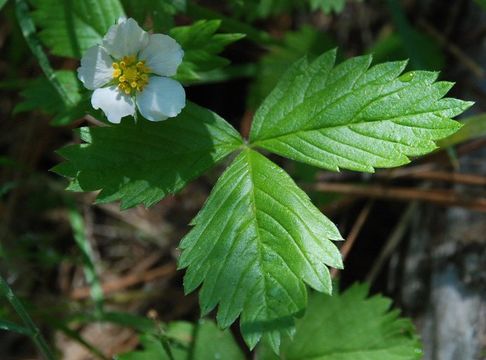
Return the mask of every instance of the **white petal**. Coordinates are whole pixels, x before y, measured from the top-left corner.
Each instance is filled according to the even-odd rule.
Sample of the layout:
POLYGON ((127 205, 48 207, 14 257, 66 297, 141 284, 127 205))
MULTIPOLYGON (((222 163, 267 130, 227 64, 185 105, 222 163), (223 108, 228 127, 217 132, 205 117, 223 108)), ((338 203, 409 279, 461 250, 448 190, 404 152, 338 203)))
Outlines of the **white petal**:
POLYGON ((177 116, 185 106, 185 93, 184 89, 180 83, 172 79, 164 77, 153 76, 149 80, 148 85, 144 88, 142 92, 138 93, 136 99, 138 109, 144 118, 153 121, 160 121, 168 118, 177 116))
POLYGON ((91 98, 91 103, 94 109, 101 109, 105 114, 110 122, 115 123, 120 123, 122 117, 135 114, 135 104, 132 98, 122 92, 115 86, 100 88, 94 91, 91 98))
POLYGON ((114 58, 119 59, 124 56, 137 55, 139 51, 147 45, 149 40, 149 34, 140 27, 134 19, 130 18, 126 19, 120 19, 116 25, 112 25, 103 39, 103 45, 114 58))
POLYGON ((172 76, 176 74, 178 66, 181 64, 184 52, 179 44, 174 39, 169 36, 161 34, 154 34, 149 36, 149 43, 141 52, 139 58, 142 60, 146 60, 146 63, 151 70, 156 74, 163 76, 172 76))
POLYGON ((93 90, 102 86, 111 80, 113 72, 112 65, 113 61, 106 51, 106 50, 99 46, 93 46, 87 50, 81 60, 81 66, 77 69, 78 77, 83 83, 86 88, 93 90))

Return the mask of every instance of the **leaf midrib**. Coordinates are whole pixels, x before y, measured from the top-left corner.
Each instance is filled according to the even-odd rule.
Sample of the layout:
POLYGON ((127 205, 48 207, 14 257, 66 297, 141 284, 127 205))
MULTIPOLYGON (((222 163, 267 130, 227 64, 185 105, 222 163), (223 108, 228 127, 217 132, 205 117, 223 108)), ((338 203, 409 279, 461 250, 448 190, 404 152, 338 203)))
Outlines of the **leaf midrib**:
MULTIPOLYGON (((250 193, 250 198, 252 213, 256 228, 257 237, 256 239, 257 243, 257 247, 258 259, 257 263, 263 276, 263 293, 264 307, 260 308, 260 313, 263 309, 269 309, 268 305, 267 294, 267 286, 265 272, 263 268, 262 249, 262 237, 260 231, 260 227, 258 222, 258 218, 256 206, 255 191, 255 185, 252 166, 251 155, 251 150, 246 148, 244 152, 247 161, 248 171, 251 186, 250 193)), ((247 301, 252 298, 248 297, 247 301)), ((257 282, 254 286, 255 286, 259 283, 257 282)), ((253 286, 251 290, 253 291, 253 286)))
MULTIPOLYGON (((261 139, 250 144, 253 146, 262 146, 263 143, 267 142, 278 141, 278 139, 296 135, 297 134, 318 131, 326 130, 330 130, 342 128, 347 128, 353 125, 358 125, 379 122, 384 122, 389 121, 394 122, 394 120, 404 117, 415 116, 436 112, 448 109, 436 109, 432 110, 427 110, 418 112, 399 115, 385 119, 375 119, 366 121, 358 122, 352 122, 350 123, 332 126, 321 126, 308 129, 301 130, 288 132, 280 135, 261 139)), ((412 125, 397 124, 406 127, 419 128, 433 130, 441 130, 450 129, 450 127, 430 127, 432 128, 412 125)), ((447 118, 437 115, 445 120, 447 118)))
MULTIPOLYGON (((355 88, 356 83, 359 83, 359 80, 371 69, 368 68, 362 73, 354 80, 353 84, 348 91, 331 102, 331 103, 325 106, 328 108, 339 102, 341 100, 347 97, 354 92, 362 89, 368 86, 381 86, 385 85, 382 79, 387 75, 394 71, 392 70, 388 71, 379 78, 367 83, 365 83, 355 88)), ((293 108, 290 112, 285 115, 282 120, 288 119, 294 111, 305 103, 305 97, 300 103, 293 108)), ((384 96, 387 96, 400 91, 416 83, 412 82, 384 96)), ((317 97, 317 95, 322 93, 326 91, 326 87, 323 87, 322 89, 316 92, 311 95, 313 97, 317 97)), ((338 82, 343 76, 333 79, 327 86, 332 85, 338 82)), ((383 96, 380 96, 364 106, 365 108, 374 102, 382 98, 383 96)), ((282 99, 278 99, 277 103, 273 104, 272 109, 282 102, 282 99)), ((310 131, 314 129, 312 128, 301 131, 310 131)), ((281 135, 290 134, 295 132, 293 132, 288 132, 281 135)), ((307 84, 306 93, 310 84, 310 83, 307 84)), ((326 109, 324 109, 318 113, 321 113, 326 109)), ((261 140, 269 139, 270 138, 265 138, 261 140)), ((307 120, 308 124, 311 120, 307 120)), ((359 114, 363 109, 360 109, 359 114)), ((326 80, 329 80, 329 76, 326 80)), ((334 66, 333 70, 336 68, 334 66)))
MULTIPOLYGON (((297 249, 317 278, 323 275, 319 274, 308 257, 305 251, 301 246, 281 223, 281 222, 272 215, 265 212, 261 209, 256 209, 255 187, 255 183, 253 175, 251 156, 251 149, 247 149, 245 152, 247 158, 248 168, 248 173, 250 177, 251 187, 250 194, 251 192, 251 206, 253 213, 254 220, 256 225, 257 237, 258 261, 261 271, 265 274, 265 270, 263 268, 262 252, 262 248, 265 244, 262 240, 262 236, 260 232, 260 226, 258 222, 258 212, 262 212, 269 216, 281 226, 288 234, 297 249)), ((298 214, 293 214, 298 217, 316 242, 319 247, 318 240, 309 228, 306 223, 298 214)), ((286 206, 262 189, 258 189, 278 203, 282 206, 286 206)), ((290 268, 289 270, 301 281, 303 281, 290 268)), ((283 259, 280 253, 276 252, 279 256, 283 259)), ((265 284, 266 287, 266 281, 264 280, 265 284)), ((288 290, 283 287, 286 291, 288 290)), ((263 277, 266 279, 266 276, 263 277)), ((265 293, 266 295, 266 288, 265 293)))

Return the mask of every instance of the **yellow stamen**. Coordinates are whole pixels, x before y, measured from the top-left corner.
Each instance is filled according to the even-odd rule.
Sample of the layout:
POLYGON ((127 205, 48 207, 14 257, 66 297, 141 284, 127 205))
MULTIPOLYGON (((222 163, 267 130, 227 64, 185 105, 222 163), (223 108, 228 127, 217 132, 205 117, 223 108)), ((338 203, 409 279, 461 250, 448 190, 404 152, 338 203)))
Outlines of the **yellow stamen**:
POLYGON ((136 55, 124 56, 120 61, 111 64, 114 70, 112 75, 117 84, 119 89, 129 96, 136 91, 142 91, 148 83, 149 79, 148 74, 152 71, 145 63, 145 61, 137 61, 136 55))

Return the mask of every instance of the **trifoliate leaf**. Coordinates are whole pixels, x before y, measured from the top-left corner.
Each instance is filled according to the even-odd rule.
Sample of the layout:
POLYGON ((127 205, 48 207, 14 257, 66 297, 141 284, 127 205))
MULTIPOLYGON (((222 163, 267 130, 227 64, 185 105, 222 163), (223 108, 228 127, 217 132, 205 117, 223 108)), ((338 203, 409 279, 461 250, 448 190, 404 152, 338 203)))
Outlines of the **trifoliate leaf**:
MULTIPOLYGON (((287 338, 282 342, 280 358, 290 360, 306 359, 335 360, 415 360, 421 359, 423 355, 420 344, 413 325, 409 319, 400 318, 398 310, 390 310, 391 300, 380 296, 367 297, 369 289, 364 285, 355 285, 342 294, 330 296, 319 294, 313 294, 310 298, 308 308, 304 317, 297 321, 296 330, 293 340, 287 338)), ((279 359, 265 343, 258 357, 264 360, 279 359)))
POLYGON ((158 201, 167 195, 178 191, 190 181, 199 176, 242 144, 242 140, 234 128, 215 113, 193 104, 188 104, 179 116, 160 122, 151 122, 140 119, 136 124, 130 117, 117 126, 81 128, 81 137, 85 144, 68 146, 58 152, 69 161, 56 166, 53 171, 73 179, 69 189, 77 191, 89 191, 102 190, 98 197, 98 202, 107 202, 122 199, 122 208, 128 208, 141 203, 148 206, 158 201))
MULTIPOLYGON (((188 360, 192 359, 203 360, 229 359, 234 360, 243 360, 244 356, 241 350, 236 343, 232 335, 228 330, 224 331, 220 330, 212 321, 202 320, 197 324, 193 324, 186 322, 174 322, 169 324, 164 332, 164 336, 166 340, 166 346, 169 347, 174 360, 188 360)), ((171 359, 164 348, 160 333, 157 335, 149 333, 141 335, 140 340, 143 346, 142 350, 135 351, 117 356, 116 360, 167 360, 171 359)))
POLYGON ((196 80, 200 78, 199 73, 209 71, 229 64, 228 60, 218 55, 226 46, 244 37, 244 34, 233 33, 229 34, 215 34, 221 25, 221 20, 200 20, 191 25, 173 28, 169 34, 181 45, 184 50, 184 56, 182 64, 179 66, 176 78, 184 82, 196 80))
POLYGON ((240 325, 243 336, 249 347, 253 348, 265 332, 274 349, 278 349, 281 333, 288 334, 292 332, 294 317, 302 313, 306 306, 307 299, 305 283, 322 292, 331 293, 331 279, 326 265, 341 268, 342 262, 339 251, 330 240, 342 240, 338 230, 311 202, 308 197, 283 170, 262 155, 246 148, 234 161, 218 181, 204 207, 193 221, 194 227, 181 243, 182 254, 179 263, 180 268, 188 268, 184 280, 185 292, 191 292, 201 284, 200 299, 202 314, 206 314, 219 304, 217 316, 218 324, 225 329, 241 314, 240 325))
POLYGON ((61 70, 56 72, 56 76, 62 86, 66 89, 66 93, 74 106, 67 107, 56 90, 45 76, 42 76, 29 82, 26 86, 19 94, 25 99, 14 107, 14 113, 18 113, 35 110, 40 110, 55 116, 50 124, 59 125, 64 125, 83 116, 85 112, 81 106, 78 106, 81 100, 81 87, 75 73, 72 71, 61 70))
POLYGON ((32 14, 35 22, 41 29, 39 36, 46 46, 51 50, 54 55, 69 57, 78 58, 90 47, 99 44, 110 26, 114 24, 119 17, 125 16, 124 12, 119 0, 106 0, 100 1, 94 0, 72 1, 44 0, 31 0, 35 9, 32 14))
POLYGON ((346 3, 346 0, 310 0, 310 5, 312 10, 316 10, 321 9, 324 13, 329 14, 332 12, 339 13, 343 10, 346 3))
POLYGON ((408 156, 422 155, 436 149, 434 141, 445 137, 460 129, 460 124, 450 118, 459 115, 473 103, 450 98, 442 98, 454 84, 447 82, 436 82, 438 72, 414 71, 400 75, 407 62, 393 62, 380 64, 370 67, 371 56, 355 57, 334 67, 335 51, 329 51, 309 64, 306 59, 300 60, 290 69, 256 112, 249 139, 253 145, 302 162, 336 171, 340 168, 371 172, 377 167, 393 167, 409 162, 408 156))

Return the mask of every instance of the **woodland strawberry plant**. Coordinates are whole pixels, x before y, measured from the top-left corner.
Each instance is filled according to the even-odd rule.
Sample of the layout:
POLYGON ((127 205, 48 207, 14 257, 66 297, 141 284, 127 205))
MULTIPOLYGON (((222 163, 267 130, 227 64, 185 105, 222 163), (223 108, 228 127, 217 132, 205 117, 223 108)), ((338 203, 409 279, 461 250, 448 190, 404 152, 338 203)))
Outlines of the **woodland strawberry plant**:
MULTIPOLYGON (((226 46, 245 37, 263 46, 267 35, 246 33, 244 25, 228 32, 227 20, 209 18, 200 7, 181 1, 121 1, 117 0, 60 2, 56 0, 15 1, 18 22, 45 75, 23 91, 24 101, 18 105, 17 112, 39 108, 51 114, 53 125, 66 125, 86 114, 97 124, 76 128, 81 142, 67 145, 57 152, 64 158, 52 171, 69 179, 68 191, 97 192, 96 203, 119 202, 122 210, 141 205, 148 207, 175 193, 217 165, 225 167, 199 213, 188 226, 186 236, 180 240, 179 270, 185 272, 183 286, 186 293, 198 291, 202 323, 176 322, 156 326, 146 319, 139 319, 141 349, 117 356, 121 359, 242 359, 246 356, 227 329, 237 321, 248 350, 255 350, 259 358, 380 359, 421 359, 420 343, 410 321, 389 310, 391 301, 379 296, 369 297, 366 285, 356 285, 340 294, 333 290, 330 268, 343 269, 343 262, 338 247, 343 238, 335 224, 325 216, 279 164, 281 157, 331 171, 350 170, 372 173, 378 168, 397 167, 438 148, 435 142, 456 132, 462 125, 454 119, 473 104, 446 96, 453 84, 439 79, 439 72, 407 69, 407 61, 373 63, 372 54, 337 61, 336 48, 311 57, 299 57, 278 80, 272 91, 258 102, 247 138, 220 115, 186 98, 184 87, 207 80, 229 62, 220 54, 226 46), (54 70, 44 51, 76 61, 78 70, 54 70), (187 12, 198 19, 180 27, 173 22, 174 14, 187 12)), ((295 7, 339 13, 346 2, 320 0, 295 4, 290 1, 228 2, 232 9, 250 18, 266 17, 268 12, 295 7)), ((102 304, 102 293, 92 297, 102 304)), ((96 273, 92 273, 91 284, 96 284, 96 273)))

